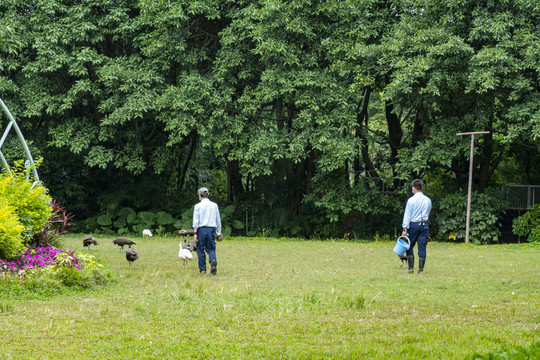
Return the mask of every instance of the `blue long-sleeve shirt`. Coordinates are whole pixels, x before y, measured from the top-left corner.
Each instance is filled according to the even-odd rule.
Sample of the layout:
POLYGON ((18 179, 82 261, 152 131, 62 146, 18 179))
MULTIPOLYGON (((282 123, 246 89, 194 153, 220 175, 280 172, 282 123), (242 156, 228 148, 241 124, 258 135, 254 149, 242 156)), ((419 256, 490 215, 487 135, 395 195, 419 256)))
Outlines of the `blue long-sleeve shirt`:
POLYGON ((222 227, 218 205, 206 198, 203 198, 199 203, 195 205, 194 209, 193 220, 193 228, 197 229, 201 227, 212 227, 216 229, 216 235, 220 235, 222 227))
POLYGON ((428 221, 432 205, 430 198, 426 196, 421 192, 417 192, 417 193, 408 199, 403 219, 402 229, 409 228, 410 222, 415 222, 428 221))

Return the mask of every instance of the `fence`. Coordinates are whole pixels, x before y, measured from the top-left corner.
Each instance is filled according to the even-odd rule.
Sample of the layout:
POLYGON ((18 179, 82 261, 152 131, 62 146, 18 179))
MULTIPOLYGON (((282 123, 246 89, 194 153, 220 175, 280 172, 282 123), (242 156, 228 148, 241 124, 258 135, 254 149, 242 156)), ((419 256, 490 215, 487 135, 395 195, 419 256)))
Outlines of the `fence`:
POLYGON ((533 205, 540 203, 540 186, 534 185, 505 185, 502 189, 503 194, 504 198, 508 201, 509 205, 506 207, 509 209, 523 210, 533 205))

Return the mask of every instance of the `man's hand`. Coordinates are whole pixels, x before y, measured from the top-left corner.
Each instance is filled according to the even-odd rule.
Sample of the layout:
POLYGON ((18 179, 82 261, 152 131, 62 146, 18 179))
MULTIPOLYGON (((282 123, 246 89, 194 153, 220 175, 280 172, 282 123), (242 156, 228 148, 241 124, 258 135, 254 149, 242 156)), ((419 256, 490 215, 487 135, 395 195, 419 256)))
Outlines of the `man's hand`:
POLYGON ((401 236, 403 237, 407 236, 407 229, 403 229, 401 236))
POLYGON ((197 242, 198 242, 198 238, 197 234, 194 234, 194 241, 197 242))
POLYGON ((216 239, 218 241, 222 241, 223 239, 223 234, 219 234, 216 239))

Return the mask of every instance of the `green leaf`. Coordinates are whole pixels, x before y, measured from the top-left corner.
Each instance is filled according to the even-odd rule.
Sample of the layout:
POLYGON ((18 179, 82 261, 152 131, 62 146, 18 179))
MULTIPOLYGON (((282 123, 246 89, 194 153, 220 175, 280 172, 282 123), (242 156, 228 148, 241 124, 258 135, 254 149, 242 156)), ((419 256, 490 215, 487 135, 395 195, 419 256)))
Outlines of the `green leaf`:
POLYGON ((147 228, 147 226, 143 223, 139 224, 137 224, 133 226, 133 232, 138 233, 136 234, 141 234, 143 230, 147 228))
POLYGON ((161 225, 165 225, 172 224, 173 222, 173 217, 169 214, 163 211, 161 211, 156 214, 157 220, 157 222, 161 225))
POLYGON ((244 229, 245 227, 245 226, 242 222, 238 220, 234 220, 232 226, 233 227, 236 229, 244 229))
POLYGON ((227 225, 223 225, 222 227, 222 231, 221 231, 224 237, 225 236, 230 236, 231 232, 231 227, 227 225))
POLYGON ((155 219, 156 221, 156 217, 154 213, 148 212, 139 212, 138 216, 142 222, 144 226, 150 227, 154 226, 156 224, 155 219))
POLYGON ((185 219, 187 220, 182 220, 182 224, 181 229, 192 229, 193 221, 192 219, 185 219))
POLYGON ((131 214, 135 212, 134 211, 132 208, 128 207, 124 207, 120 209, 117 214, 118 217, 126 217, 131 214))
POLYGON ((134 212, 130 212, 126 217, 126 221, 128 225, 131 225, 136 224, 137 216, 137 214, 133 211, 134 212))
POLYGON ((129 233, 129 229, 127 227, 123 227, 123 228, 118 229, 118 231, 117 231, 119 235, 125 235, 129 233))
POLYGON ((236 208, 236 206, 234 205, 228 205, 222 210, 222 214, 225 216, 229 216, 233 214, 236 208))
POLYGON ((178 219, 174 221, 173 225, 175 229, 180 230, 182 227, 182 220, 178 220, 178 219))
POLYGON ((124 217, 120 217, 113 223, 114 227, 118 228, 122 228, 126 226, 126 218, 124 217))
POLYGON ((110 226, 112 223, 111 216, 107 214, 102 214, 104 215, 100 215, 97 219, 97 223, 102 226, 110 226))
POLYGON ((110 204, 109 205, 107 208, 106 214, 110 216, 112 218, 116 217, 118 213, 118 209, 119 205, 117 202, 114 202, 110 204))

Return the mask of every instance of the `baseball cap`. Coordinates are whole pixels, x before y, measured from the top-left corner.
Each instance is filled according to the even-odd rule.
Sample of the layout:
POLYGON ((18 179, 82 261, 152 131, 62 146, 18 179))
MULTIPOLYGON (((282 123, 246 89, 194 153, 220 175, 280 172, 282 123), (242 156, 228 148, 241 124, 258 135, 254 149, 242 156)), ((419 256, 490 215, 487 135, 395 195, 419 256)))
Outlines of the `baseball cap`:
POLYGON ((206 193, 207 195, 209 192, 209 191, 206 187, 202 187, 198 190, 198 194, 201 194, 202 195, 206 193))

